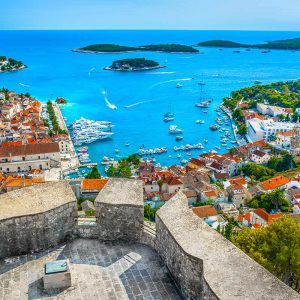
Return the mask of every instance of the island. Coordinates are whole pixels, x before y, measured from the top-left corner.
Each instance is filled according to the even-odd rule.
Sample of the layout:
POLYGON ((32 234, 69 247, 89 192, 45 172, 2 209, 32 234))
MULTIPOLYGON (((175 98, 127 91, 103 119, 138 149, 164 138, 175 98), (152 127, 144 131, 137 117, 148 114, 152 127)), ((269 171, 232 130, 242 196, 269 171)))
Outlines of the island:
POLYGON ((279 50, 299 50, 300 48, 300 38, 295 38, 293 39, 289 39, 273 41, 267 41, 266 43, 262 44, 246 44, 225 40, 212 40, 198 43, 197 46, 208 47, 230 48, 252 48, 267 49, 272 50, 270 49, 279 50))
POLYGON ((67 104, 67 100, 65 98, 61 97, 57 97, 55 101, 57 104, 67 104))
POLYGON ((26 68, 26 66, 20 61, 18 61, 12 58, 8 58, 5 56, 0 56, 0 72, 5 72, 14 71, 26 68))
POLYGON ((151 60, 148 60, 144 58, 131 58, 129 59, 124 59, 113 61, 112 65, 104 68, 104 70, 117 71, 140 71, 151 70, 165 67, 165 66, 158 65, 160 64, 155 61, 151 60))
POLYGON ((157 52, 178 53, 197 53, 200 51, 191 46, 184 45, 178 44, 158 44, 139 46, 125 46, 113 44, 95 44, 91 45, 76 49, 72 49, 71 51, 85 53, 123 53, 127 52, 148 51, 157 52))

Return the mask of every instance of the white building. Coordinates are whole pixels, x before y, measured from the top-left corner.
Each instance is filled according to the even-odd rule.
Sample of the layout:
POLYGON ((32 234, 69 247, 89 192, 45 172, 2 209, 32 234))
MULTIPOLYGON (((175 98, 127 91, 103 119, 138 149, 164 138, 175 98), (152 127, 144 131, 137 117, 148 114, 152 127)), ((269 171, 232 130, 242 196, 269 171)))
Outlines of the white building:
POLYGON ((26 172, 31 171, 35 169, 46 170, 50 169, 52 167, 60 167, 60 154, 59 147, 58 143, 45 143, 43 144, 34 144, 22 145, 14 146, 0 147, 0 172, 9 173, 13 173, 26 172))
POLYGON ((281 132, 285 132, 293 130, 295 126, 295 123, 289 122, 282 122, 274 121, 271 119, 266 120, 262 120, 255 118, 254 119, 248 120, 247 121, 247 133, 250 139, 254 142, 262 139, 268 142, 274 140, 275 138, 277 133, 281 132))
POLYGON ((268 162, 270 158, 270 155, 263 151, 257 150, 256 150, 252 153, 251 158, 251 160, 256 163, 259 164, 264 164, 268 162))

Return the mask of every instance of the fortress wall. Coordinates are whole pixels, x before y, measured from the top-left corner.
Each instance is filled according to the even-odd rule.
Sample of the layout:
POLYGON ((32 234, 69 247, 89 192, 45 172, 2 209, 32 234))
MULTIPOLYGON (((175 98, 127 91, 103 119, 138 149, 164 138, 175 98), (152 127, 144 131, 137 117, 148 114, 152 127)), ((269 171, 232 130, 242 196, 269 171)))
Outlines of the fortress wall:
POLYGON ((143 192, 142 182, 137 180, 112 178, 100 192, 97 197, 94 204, 97 218, 98 238, 105 240, 118 240, 135 241, 139 240, 142 233, 144 215, 143 192))
POLYGON ((227 300, 242 299, 246 300, 265 299, 279 300, 286 299, 299 299, 299 294, 286 285, 253 260, 214 230, 206 224, 188 208, 186 196, 181 192, 179 192, 170 200, 157 212, 156 223, 156 238, 155 247, 173 276, 179 288, 186 299, 194 300, 211 299, 222 299, 227 300))
POLYGON ((60 183, 40 185, 41 186, 34 186, 14 191, 1 195, 0 200, 0 258, 40 251, 56 245, 71 238, 73 235, 75 224, 74 218, 77 211, 76 204, 76 200, 70 187, 66 183, 60 183))

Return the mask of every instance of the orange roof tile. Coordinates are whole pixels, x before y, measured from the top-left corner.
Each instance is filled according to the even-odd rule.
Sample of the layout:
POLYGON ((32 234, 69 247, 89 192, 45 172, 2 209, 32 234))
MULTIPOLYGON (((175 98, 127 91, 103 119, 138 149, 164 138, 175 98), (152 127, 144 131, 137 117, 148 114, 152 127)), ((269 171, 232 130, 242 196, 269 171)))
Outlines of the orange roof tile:
POLYGON ((281 213, 271 214, 271 215, 267 213, 264 209, 260 208, 258 208, 254 210, 254 213, 263 219, 268 223, 269 223, 274 220, 282 217, 284 215, 281 213))
POLYGON ((81 189, 84 190, 99 190, 103 188, 106 184, 108 181, 108 179, 83 179, 82 182, 81 189))
POLYGON ((217 212, 213 205, 206 205, 205 206, 201 206, 192 208, 193 212, 199 217, 202 218, 206 217, 213 216, 217 215, 217 212))
POLYGON ((288 183, 289 181, 289 179, 283 176, 277 176, 275 177, 270 179, 259 183, 263 188, 265 190, 272 190, 276 188, 281 187, 283 185, 288 183))
POLYGON ((204 191, 204 194, 208 197, 215 197, 219 194, 214 190, 209 190, 211 191, 204 191))
POLYGON ((246 182, 245 178, 241 177, 235 177, 237 178, 233 178, 229 179, 230 184, 235 185, 241 185, 239 186, 247 184, 247 180, 246 182))

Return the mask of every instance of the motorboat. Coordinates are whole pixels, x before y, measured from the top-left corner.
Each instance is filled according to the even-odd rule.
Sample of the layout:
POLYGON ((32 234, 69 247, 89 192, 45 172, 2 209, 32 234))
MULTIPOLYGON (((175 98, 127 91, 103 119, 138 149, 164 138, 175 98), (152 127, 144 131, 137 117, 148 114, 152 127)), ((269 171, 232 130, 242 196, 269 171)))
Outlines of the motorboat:
POLYGON ((183 139, 183 136, 176 136, 176 141, 179 141, 183 139))
POLYGON ((262 84, 262 81, 256 80, 255 79, 254 84, 262 84))
POLYGON ((206 122, 203 120, 196 120, 196 124, 204 124, 206 122))
POLYGON ((169 133, 172 134, 176 134, 181 133, 184 131, 181 129, 177 127, 179 126, 175 125, 170 125, 169 129, 169 133))
POLYGON ((203 142, 208 143, 208 140, 206 139, 203 140, 205 141, 203 142))
POLYGON ((126 144, 125 142, 125 146, 128 147, 131 145, 127 142, 126 144))
POLYGON ((183 85, 179 83, 177 83, 176 86, 176 88, 180 88, 184 86, 183 85))
POLYGON ((214 131, 218 129, 220 127, 218 125, 214 124, 215 125, 210 125, 209 128, 214 131))
POLYGON ((165 122, 169 122, 174 120, 174 117, 164 117, 163 121, 165 122))
POLYGON ((195 106, 201 108, 208 108, 209 106, 209 101, 201 101, 197 103, 196 102, 195 106))

